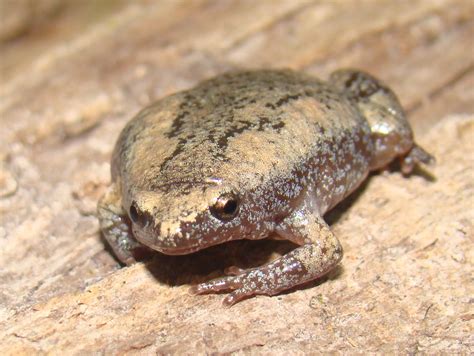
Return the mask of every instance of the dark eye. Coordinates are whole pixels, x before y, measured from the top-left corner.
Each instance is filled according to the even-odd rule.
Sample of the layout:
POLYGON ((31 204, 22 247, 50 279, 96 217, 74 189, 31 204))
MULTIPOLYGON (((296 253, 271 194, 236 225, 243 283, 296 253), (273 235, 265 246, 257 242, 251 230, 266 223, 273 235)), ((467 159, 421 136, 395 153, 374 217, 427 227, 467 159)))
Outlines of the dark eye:
POLYGON ((239 203, 238 199, 236 195, 232 193, 223 193, 210 208, 211 213, 217 218, 222 221, 226 221, 230 220, 236 216, 239 210, 239 203))
POLYGON ((129 212, 130 219, 135 223, 140 225, 143 226, 147 225, 149 220, 148 218, 148 214, 141 211, 136 202, 134 201, 131 206, 129 212))

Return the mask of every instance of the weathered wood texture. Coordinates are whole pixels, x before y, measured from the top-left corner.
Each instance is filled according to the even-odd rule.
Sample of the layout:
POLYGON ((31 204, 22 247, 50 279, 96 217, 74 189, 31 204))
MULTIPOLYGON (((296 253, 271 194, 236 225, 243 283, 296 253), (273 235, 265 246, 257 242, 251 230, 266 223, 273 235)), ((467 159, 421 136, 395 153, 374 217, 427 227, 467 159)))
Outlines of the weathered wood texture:
POLYGON ((473 288, 474 66, 474 6, 472 1, 197 1, 162 1, 106 2, 99 18, 74 17, 87 2, 71 1, 69 11, 60 12, 25 36, 1 44, 0 141, 0 345, 3 354, 56 352, 158 353, 227 352, 252 353, 325 352, 329 351, 360 352, 365 350, 402 353, 473 352, 473 288), (109 181, 109 160, 114 141, 126 121, 145 104, 170 92, 189 87, 202 79, 231 68, 292 67, 323 77, 339 66, 361 67, 384 79, 397 92, 408 111, 420 143, 436 156, 439 164, 431 171, 436 180, 417 175, 405 180, 397 171, 376 175, 328 217, 346 252, 341 266, 323 280, 277 297, 255 297, 226 310, 221 305, 222 296, 192 296, 187 293, 189 284, 220 275, 226 265, 256 266, 289 248, 288 244, 272 242, 238 243, 179 258, 157 256, 152 262, 121 269, 102 243, 95 214, 96 203, 109 181))

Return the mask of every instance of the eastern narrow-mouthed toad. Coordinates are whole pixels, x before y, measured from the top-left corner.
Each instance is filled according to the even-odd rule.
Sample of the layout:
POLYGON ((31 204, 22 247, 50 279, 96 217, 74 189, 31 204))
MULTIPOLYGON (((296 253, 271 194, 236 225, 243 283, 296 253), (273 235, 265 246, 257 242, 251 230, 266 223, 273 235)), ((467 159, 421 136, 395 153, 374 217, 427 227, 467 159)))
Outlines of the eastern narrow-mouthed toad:
POLYGON ((192 89, 163 98, 142 110, 124 128, 115 147, 112 160, 112 185, 97 207, 101 229, 119 259, 126 264, 135 263, 139 251, 145 247, 171 255, 186 254, 228 241, 242 239, 261 239, 272 235, 295 242, 299 247, 267 265, 250 270, 230 269, 231 275, 201 284, 193 288, 196 293, 209 293, 225 290, 233 291, 223 300, 229 306, 248 296, 260 294, 272 295, 324 275, 341 260, 343 253, 339 242, 323 219, 324 214, 358 187, 370 171, 382 168, 396 158, 400 159, 402 171, 408 175, 417 163, 430 163, 434 158, 414 143, 412 130, 394 93, 374 77, 360 71, 342 70, 333 73, 327 82, 291 70, 259 70, 224 74, 203 82, 192 89))

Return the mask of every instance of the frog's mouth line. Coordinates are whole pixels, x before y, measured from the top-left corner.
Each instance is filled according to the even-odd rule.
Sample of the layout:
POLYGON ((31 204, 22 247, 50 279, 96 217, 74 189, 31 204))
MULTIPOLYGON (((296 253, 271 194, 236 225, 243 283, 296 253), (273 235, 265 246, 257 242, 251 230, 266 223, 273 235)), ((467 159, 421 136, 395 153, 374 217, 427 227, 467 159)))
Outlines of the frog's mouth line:
POLYGON ((223 241, 214 241, 214 243, 202 244, 198 244, 191 246, 177 248, 171 247, 159 247, 161 246, 151 247, 151 248, 157 251, 167 255, 185 255, 197 252, 210 247, 228 242, 229 240, 225 240, 223 241))
POLYGON ((167 255, 184 255, 193 253, 205 248, 210 247, 208 246, 199 246, 197 245, 195 246, 179 248, 161 248, 163 247, 153 248, 160 252, 167 255))

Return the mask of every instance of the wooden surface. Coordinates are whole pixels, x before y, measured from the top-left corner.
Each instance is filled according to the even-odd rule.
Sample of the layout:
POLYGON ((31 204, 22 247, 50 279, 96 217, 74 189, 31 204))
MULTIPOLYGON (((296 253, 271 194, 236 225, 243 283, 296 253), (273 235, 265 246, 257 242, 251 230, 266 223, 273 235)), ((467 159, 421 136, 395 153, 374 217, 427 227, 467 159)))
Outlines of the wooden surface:
POLYGON ((100 2, 100 17, 91 2, 72 1, 26 33, 8 38, 0 46, 0 302, 0 348, 3 353, 90 353, 94 352, 142 354, 167 353, 320 353, 339 350, 348 353, 371 351, 398 353, 473 353, 473 295, 474 59, 474 6, 472 1, 169 1, 100 2), (160 255, 148 263, 121 269, 103 244, 94 209, 109 180, 109 159, 116 137, 127 120, 144 105, 168 93, 190 87, 203 78, 234 68, 291 67, 322 77, 341 66, 360 67, 383 79, 400 95, 421 144, 437 157, 438 165, 429 171, 436 179, 421 173, 406 180, 396 171, 372 176, 368 182, 328 217, 346 252, 341 265, 326 278, 277 297, 255 297, 228 309, 221 307, 222 295, 192 296, 187 291, 190 284, 221 275, 224 267, 234 264, 245 266, 258 265, 291 248, 283 242, 243 242, 215 248, 193 255, 174 258, 160 255))

